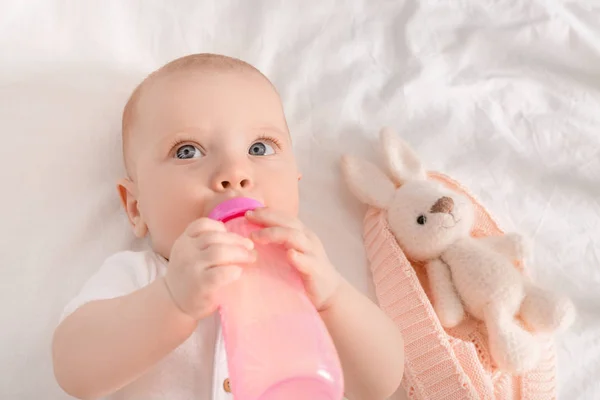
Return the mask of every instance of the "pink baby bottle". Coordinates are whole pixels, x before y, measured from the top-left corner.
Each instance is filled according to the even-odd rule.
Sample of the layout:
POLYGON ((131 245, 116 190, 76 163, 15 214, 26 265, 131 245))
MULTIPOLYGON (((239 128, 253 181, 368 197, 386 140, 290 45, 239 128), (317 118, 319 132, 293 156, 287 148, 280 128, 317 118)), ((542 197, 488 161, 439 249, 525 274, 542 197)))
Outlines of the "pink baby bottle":
MULTIPOLYGON (((258 258, 255 264, 245 266, 240 279, 224 288, 219 295, 220 313, 232 392, 235 400, 341 400, 343 395, 343 377, 338 356, 331 338, 318 313, 306 295, 300 276, 287 260, 285 249, 277 245, 257 245, 258 258)), ((263 206, 258 201, 247 198, 235 198, 219 204, 208 217, 224 222, 228 230, 246 237, 260 226, 249 223, 244 216, 246 211, 263 206)))

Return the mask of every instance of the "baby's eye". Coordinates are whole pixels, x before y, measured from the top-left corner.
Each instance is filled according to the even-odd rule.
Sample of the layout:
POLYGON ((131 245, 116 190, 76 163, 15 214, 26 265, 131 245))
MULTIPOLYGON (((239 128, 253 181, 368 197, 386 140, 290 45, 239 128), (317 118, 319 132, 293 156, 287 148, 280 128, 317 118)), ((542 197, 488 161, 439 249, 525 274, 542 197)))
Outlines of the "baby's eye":
POLYGON ((199 158, 203 156, 202 151, 197 147, 193 145, 187 144, 186 145, 180 146, 176 151, 176 157, 179 159, 188 159, 199 158))
POLYGON ((263 141, 258 141, 252 144, 249 149, 249 154, 253 156, 262 156, 271 155, 275 153, 273 146, 266 141, 262 140, 263 141))

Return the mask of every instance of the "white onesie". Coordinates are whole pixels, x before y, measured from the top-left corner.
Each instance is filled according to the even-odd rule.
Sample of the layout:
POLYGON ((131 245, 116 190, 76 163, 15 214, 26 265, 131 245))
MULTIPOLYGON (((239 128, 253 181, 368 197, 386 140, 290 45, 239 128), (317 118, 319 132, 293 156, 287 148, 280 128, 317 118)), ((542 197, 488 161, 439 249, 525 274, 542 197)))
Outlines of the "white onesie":
MULTIPOLYGON (((165 399, 180 400, 230 400, 234 397, 228 392, 228 380, 227 361, 219 324, 218 316, 214 314, 199 322, 195 332, 182 344, 138 379, 105 399, 114 400, 161 400, 165 399)), ((84 304, 94 300, 108 299, 126 295, 149 284, 166 273, 167 260, 151 251, 134 252, 127 251, 117 253, 107 259, 96 274, 89 279, 80 292, 65 308, 61 320, 84 304)))

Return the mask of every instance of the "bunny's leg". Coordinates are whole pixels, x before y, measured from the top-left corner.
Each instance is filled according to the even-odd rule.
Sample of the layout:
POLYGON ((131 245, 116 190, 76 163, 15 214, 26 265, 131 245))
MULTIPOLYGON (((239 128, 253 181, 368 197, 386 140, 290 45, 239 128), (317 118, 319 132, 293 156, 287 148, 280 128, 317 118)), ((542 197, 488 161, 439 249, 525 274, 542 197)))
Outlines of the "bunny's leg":
POLYGON ((432 298, 433 307, 441 323, 444 328, 451 328, 459 324, 464 318, 465 314, 463 305, 452 281, 451 274, 448 266, 440 260, 436 259, 427 263, 426 267, 432 298))
POLYGON ((521 306, 519 313, 520 316, 530 329, 536 332, 552 332, 558 330, 566 329, 574 320, 575 316, 575 309, 572 303, 567 298, 558 296, 552 293, 530 284, 526 285, 526 295, 521 306))
POLYGON ((519 305, 521 298, 517 298, 518 301, 508 301, 501 304, 495 304, 491 303, 486 306, 484 310, 484 321, 488 330, 489 348, 491 355, 499 369, 513 373, 521 373, 532 369, 538 364, 540 356, 540 347, 538 343, 532 335, 521 327, 515 320, 514 316, 518 310, 519 305))

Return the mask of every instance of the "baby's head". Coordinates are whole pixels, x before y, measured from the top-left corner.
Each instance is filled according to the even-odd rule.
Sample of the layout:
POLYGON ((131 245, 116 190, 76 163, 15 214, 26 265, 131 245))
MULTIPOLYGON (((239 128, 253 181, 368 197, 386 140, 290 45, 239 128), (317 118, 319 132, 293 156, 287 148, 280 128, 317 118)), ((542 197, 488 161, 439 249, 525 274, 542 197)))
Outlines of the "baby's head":
POLYGON ((136 88, 124 109, 123 118, 123 151, 128 177, 121 180, 118 185, 120 196, 136 236, 150 236, 154 250, 168 259, 173 244, 191 222, 206 215, 219 203, 229 198, 242 196, 253 198, 272 208, 294 215, 298 213, 298 181, 300 177, 292 150, 291 141, 279 95, 269 80, 255 68, 240 60, 214 54, 194 54, 173 61, 151 74, 136 88))

